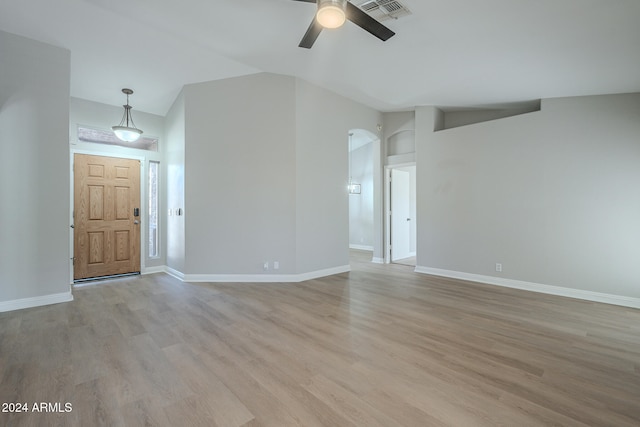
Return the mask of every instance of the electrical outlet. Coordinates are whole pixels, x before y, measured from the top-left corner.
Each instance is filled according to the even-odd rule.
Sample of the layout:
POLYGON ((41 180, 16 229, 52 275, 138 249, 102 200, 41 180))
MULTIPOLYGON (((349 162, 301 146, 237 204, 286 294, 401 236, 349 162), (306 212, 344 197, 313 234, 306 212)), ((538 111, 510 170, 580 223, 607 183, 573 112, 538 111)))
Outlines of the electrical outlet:
POLYGON ((268 271, 269 269, 269 262, 267 261, 266 260, 263 264, 263 270, 268 271))
POLYGON ((496 263, 495 266, 495 271, 498 272, 502 272, 502 264, 500 263, 496 263))
POLYGON ((278 270, 279 268, 279 261, 274 261, 273 264, 273 268, 274 270, 278 270))

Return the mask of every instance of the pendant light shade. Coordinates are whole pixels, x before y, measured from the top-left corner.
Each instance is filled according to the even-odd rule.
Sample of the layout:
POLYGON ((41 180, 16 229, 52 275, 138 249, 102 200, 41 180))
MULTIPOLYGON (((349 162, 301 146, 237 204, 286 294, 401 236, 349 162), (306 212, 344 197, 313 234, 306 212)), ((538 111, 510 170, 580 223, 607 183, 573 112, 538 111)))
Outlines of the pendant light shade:
POLYGON ((126 142, 133 142, 139 139, 143 131, 135 127, 132 117, 131 112, 132 107, 129 104, 129 95, 133 94, 133 90, 125 88, 121 90, 127 97, 127 103, 123 106, 125 110, 124 114, 120 123, 112 128, 117 138, 126 142))
POLYGON ((318 0, 318 10, 316 16, 317 21, 322 27, 331 29, 333 28, 337 28, 343 25, 346 20, 346 0, 318 0))

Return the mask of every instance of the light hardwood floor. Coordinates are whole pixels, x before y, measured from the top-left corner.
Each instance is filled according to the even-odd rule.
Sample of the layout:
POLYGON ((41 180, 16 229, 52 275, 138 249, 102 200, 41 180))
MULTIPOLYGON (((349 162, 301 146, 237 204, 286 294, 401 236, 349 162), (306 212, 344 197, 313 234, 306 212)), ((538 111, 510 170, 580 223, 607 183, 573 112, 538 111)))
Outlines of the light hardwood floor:
POLYGON ((640 426, 640 310, 631 309, 415 274, 410 266, 369 264, 370 254, 354 251, 353 272, 296 284, 187 284, 160 273, 74 289, 75 302, 0 314, 0 402, 71 402, 71 413, 0 413, 0 426, 68 426, 131 425, 184 426, 518 426, 640 426))
POLYGON ((413 257, 410 257, 393 261, 393 263, 398 264, 400 264, 415 267, 417 264, 417 260, 416 256, 411 256, 413 257))

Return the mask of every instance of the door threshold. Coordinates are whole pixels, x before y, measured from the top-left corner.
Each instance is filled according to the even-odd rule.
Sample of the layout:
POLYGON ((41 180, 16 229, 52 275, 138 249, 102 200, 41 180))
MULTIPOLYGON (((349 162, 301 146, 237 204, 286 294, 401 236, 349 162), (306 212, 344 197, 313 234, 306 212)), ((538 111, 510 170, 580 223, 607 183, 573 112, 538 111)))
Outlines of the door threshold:
POLYGON ((125 277, 134 276, 140 275, 140 272, 131 272, 133 273, 128 273, 112 275, 103 276, 87 278, 79 279, 74 279, 73 284, 76 285, 80 285, 85 284, 90 282, 94 282, 125 277))

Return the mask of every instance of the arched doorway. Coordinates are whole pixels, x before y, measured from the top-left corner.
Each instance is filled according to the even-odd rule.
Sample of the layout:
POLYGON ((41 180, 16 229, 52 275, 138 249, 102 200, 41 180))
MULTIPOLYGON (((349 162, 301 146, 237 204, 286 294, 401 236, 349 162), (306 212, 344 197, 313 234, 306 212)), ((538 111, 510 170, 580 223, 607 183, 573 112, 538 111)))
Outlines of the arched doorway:
POLYGON ((375 262, 380 259, 380 255, 375 255, 382 253, 381 213, 382 201, 382 183, 380 157, 380 139, 376 134, 364 129, 351 129, 348 136, 349 170, 349 246, 351 250, 366 252, 368 259, 375 262))

